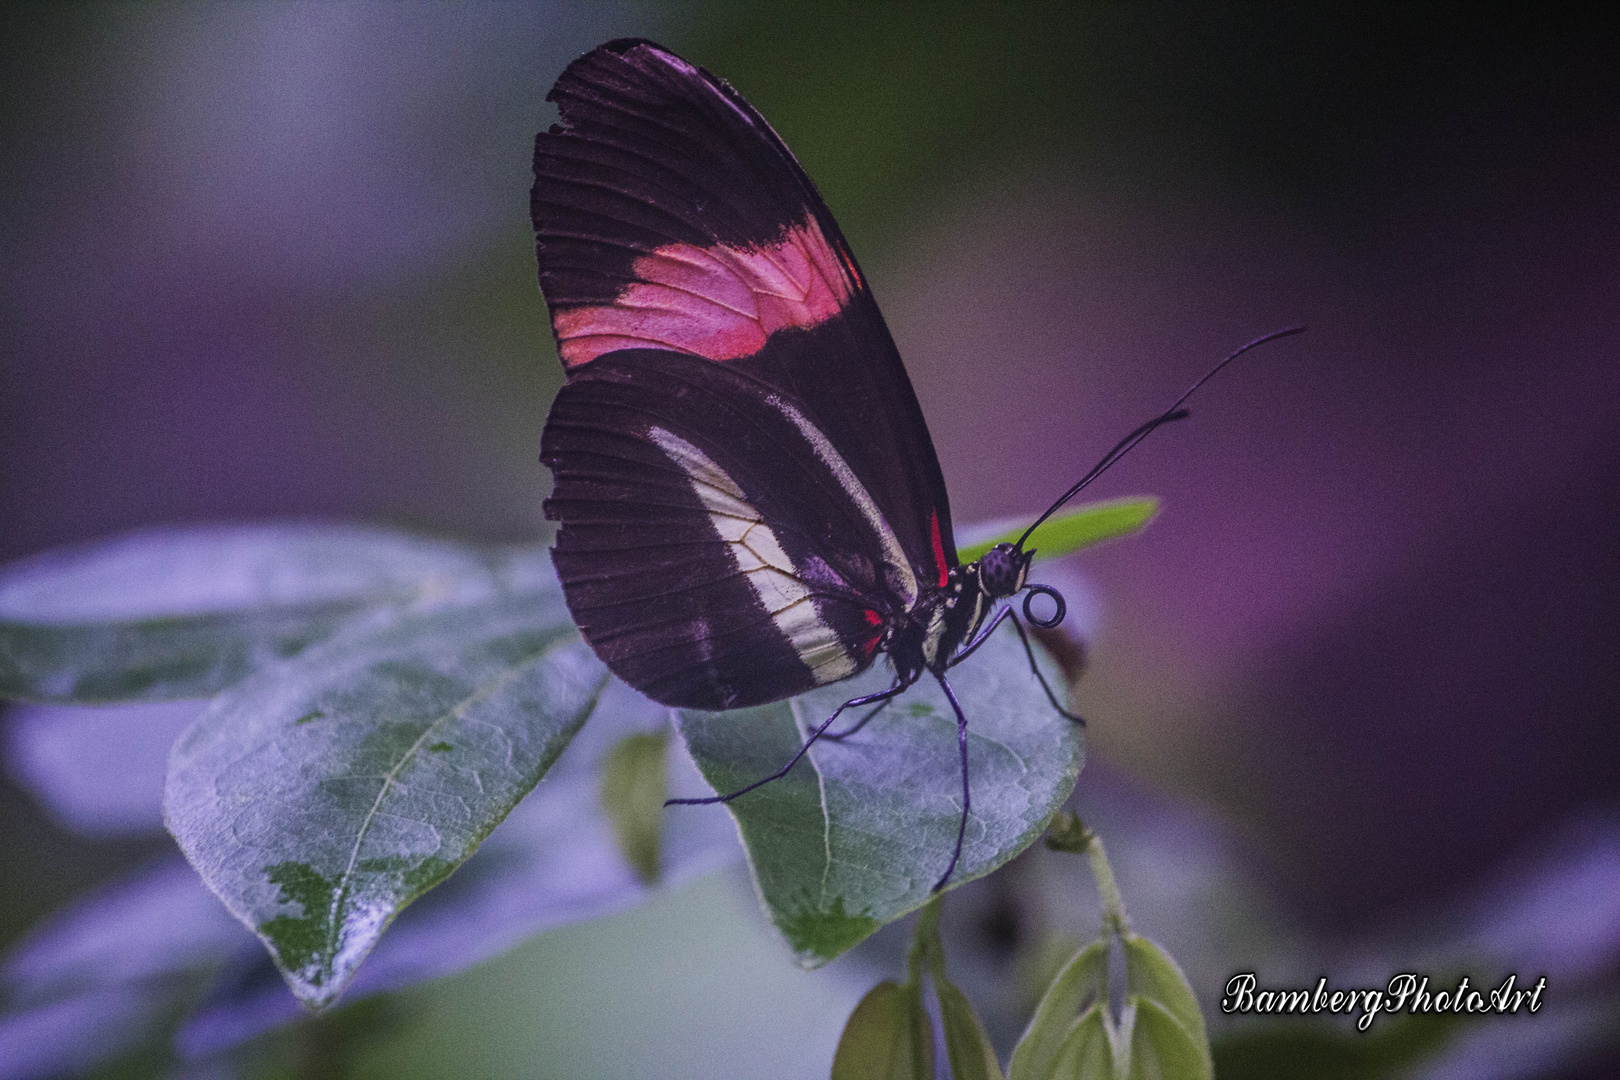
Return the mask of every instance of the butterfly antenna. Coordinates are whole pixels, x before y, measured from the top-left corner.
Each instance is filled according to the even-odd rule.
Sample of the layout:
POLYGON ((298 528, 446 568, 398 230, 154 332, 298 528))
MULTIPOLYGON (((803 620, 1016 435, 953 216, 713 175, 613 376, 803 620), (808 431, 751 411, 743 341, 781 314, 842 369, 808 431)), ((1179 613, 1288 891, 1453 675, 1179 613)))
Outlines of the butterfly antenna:
POLYGON ((1019 552, 1034 530, 1072 498, 1096 479, 1156 429, 1164 424, 1187 418, 1191 413, 1182 407, 1195 392, 1229 364, 1247 352, 1270 341, 1304 332, 1306 326, 1296 326, 1266 334, 1244 345, 1213 367, 1199 379, 1166 410, 1138 427, 1124 437, 1090 470, 1073 486, 1050 506, 1020 537, 1015 547, 1019 552))

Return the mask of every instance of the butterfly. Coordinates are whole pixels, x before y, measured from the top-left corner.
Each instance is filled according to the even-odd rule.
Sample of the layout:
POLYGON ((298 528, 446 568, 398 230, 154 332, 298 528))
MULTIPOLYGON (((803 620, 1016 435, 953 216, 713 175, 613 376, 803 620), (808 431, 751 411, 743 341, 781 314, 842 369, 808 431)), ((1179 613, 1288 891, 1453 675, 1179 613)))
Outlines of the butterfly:
MULTIPOLYGON (((551 554, 571 613, 585 639, 615 676, 671 708, 722 710, 769 703, 860 674, 885 656, 894 676, 886 690, 849 699, 818 725, 783 769, 735 792, 675 803, 726 802, 784 775, 818 739, 844 739, 921 678, 936 679, 956 713, 963 802, 955 849, 934 890, 944 887, 958 862, 970 807, 966 718, 946 675, 1006 620, 1030 643, 1008 600, 1023 592, 1025 619, 1049 628, 1064 617, 1062 595, 1027 580, 1034 551, 1023 547, 1035 527, 1156 426, 1185 415, 1180 402, 1130 435, 1023 534, 965 565, 958 561, 944 479, 912 384, 856 259, 813 183, 769 123, 729 84, 650 41, 621 38, 570 63, 550 93, 561 121, 536 137, 531 205, 541 286, 566 378, 545 425, 541 457, 555 478, 543 513, 559 526, 551 554), (1055 600, 1055 614, 1037 619, 1029 604, 1039 594, 1055 600), (841 732, 831 727, 848 709, 870 709, 841 732)), ((1058 713, 1084 723, 1061 705, 1029 652, 1031 667, 1058 713)))

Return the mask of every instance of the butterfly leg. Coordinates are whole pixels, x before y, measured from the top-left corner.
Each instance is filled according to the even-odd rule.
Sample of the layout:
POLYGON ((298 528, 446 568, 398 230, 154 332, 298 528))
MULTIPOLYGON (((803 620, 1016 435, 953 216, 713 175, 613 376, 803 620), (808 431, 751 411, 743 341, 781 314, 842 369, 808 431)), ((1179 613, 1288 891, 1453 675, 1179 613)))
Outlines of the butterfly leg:
POLYGON ((903 691, 908 686, 897 679, 895 684, 884 691, 848 700, 839 706, 808 738, 788 763, 778 771, 735 791, 722 795, 700 798, 672 798, 665 801, 664 805, 704 805, 727 802, 768 783, 786 776, 811 747, 846 709, 888 700, 903 691))
POLYGON ((1028 636, 1020 621, 1008 608, 1004 613, 1012 616, 1011 621, 1022 642, 1031 666, 1032 671, 1040 683, 1054 709, 1061 715, 1082 727, 1086 725, 1085 720, 1078 715, 1070 712, 1062 706, 1037 665, 1028 636))
POLYGON ((956 840, 950 861, 943 874, 933 887, 931 892, 939 892, 945 885, 954 871, 961 853, 971 803, 970 798, 967 741, 967 722, 965 714, 953 691, 941 673, 936 672, 935 676, 945 693, 956 715, 962 780, 962 808, 956 840))
POLYGON ((975 652, 998 626, 1004 620, 1012 615, 1012 608, 1009 606, 1004 608, 975 635, 971 641, 960 649, 948 662, 947 667, 954 667, 975 652))
POLYGON ((892 702, 893 698, 887 698, 872 709, 851 727, 840 732, 828 732, 822 736, 823 739, 837 742, 855 734, 880 712, 892 702))

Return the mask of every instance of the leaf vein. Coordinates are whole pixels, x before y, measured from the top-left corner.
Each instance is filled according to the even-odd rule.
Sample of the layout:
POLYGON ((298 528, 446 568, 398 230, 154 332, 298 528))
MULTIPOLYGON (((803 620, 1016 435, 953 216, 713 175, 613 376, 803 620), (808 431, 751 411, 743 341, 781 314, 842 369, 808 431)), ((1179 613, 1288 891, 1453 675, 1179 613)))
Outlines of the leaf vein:
MULTIPOLYGON (((828 887, 833 858, 830 836, 831 826, 831 814, 828 802, 825 776, 816 759, 816 753, 813 747, 806 755, 817 777, 820 811, 822 816, 824 853, 818 906, 825 910, 828 902, 828 887)), ((789 699, 790 711, 801 739, 808 738, 808 731, 802 715, 800 698, 789 699)))

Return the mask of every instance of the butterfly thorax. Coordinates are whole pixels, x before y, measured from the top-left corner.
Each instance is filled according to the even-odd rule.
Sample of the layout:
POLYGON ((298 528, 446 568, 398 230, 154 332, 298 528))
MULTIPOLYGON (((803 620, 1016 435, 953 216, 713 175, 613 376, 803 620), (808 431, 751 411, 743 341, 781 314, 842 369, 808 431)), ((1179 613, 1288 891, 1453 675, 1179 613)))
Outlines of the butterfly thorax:
POLYGON ((914 605, 891 622, 883 643, 898 676, 906 685, 918 678, 924 670, 942 672, 959 649, 973 637, 997 601, 1012 596, 1025 585, 1031 556, 1003 543, 976 561, 949 569, 943 587, 924 589, 914 605))

